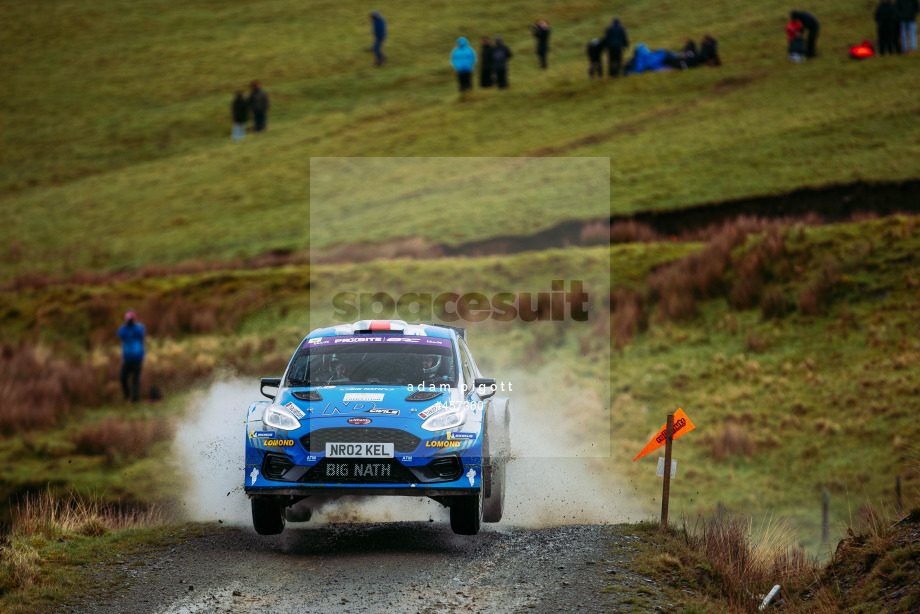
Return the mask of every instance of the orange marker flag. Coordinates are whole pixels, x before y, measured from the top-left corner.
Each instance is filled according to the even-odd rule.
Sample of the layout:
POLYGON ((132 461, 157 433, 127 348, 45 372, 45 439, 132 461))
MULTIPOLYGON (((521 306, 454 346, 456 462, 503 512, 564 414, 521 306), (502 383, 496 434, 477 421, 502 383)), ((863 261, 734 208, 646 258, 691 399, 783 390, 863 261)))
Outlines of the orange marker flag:
MULTIPOLYGON (((674 421, 672 437, 672 441, 695 428, 695 427, 680 407, 674 415, 674 421)), ((666 436, 667 424, 665 424, 646 445, 642 450, 632 461, 635 461, 656 449, 666 444, 666 436)))

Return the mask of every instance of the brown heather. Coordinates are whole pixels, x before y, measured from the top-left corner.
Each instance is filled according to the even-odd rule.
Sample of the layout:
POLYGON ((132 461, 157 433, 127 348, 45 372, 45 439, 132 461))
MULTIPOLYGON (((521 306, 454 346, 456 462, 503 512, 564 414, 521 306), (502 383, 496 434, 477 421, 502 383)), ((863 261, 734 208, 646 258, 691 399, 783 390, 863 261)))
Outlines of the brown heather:
POLYGON ((162 419, 129 419, 117 417, 107 419, 96 425, 86 426, 72 437, 76 453, 88 455, 103 455, 110 461, 117 458, 138 458, 146 456, 150 447, 161 441, 171 440, 176 427, 162 419))

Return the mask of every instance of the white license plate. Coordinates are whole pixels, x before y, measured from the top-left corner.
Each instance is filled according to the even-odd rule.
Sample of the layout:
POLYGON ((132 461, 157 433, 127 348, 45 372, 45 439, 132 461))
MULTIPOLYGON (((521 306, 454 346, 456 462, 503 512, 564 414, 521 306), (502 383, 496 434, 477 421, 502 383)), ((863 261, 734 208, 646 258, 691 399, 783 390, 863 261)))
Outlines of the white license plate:
POLYGON ((394 458, 394 443, 342 443, 326 442, 326 456, 329 458, 394 458))

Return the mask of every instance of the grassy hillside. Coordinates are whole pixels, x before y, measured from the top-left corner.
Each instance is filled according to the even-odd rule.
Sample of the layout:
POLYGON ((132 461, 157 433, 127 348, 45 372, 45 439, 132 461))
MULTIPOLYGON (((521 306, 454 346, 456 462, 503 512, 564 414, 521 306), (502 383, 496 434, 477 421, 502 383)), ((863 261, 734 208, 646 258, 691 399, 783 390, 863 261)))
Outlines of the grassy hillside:
MULTIPOLYGON (((29 271, 107 269, 158 262, 249 256, 275 249, 306 249, 309 242, 310 158, 326 156, 609 156, 611 212, 671 208, 750 195, 779 193, 805 185, 908 179, 920 175, 920 136, 915 119, 918 58, 881 58, 859 63, 846 59, 845 46, 872 36, 871 1, 852 6, 820 0, 809 6, 822 22, 818 61, 796 66, 785 61, 783 27, 789 5, 775 0, 740 7, 725 0, 702 3, 609 4, 593 0, 575 2, 427 3, 424 10, 406 0, 394 0, 384 12, 389 21, 388 66, 372 67, 367 5, 357 2, 189 2, 101 0, 90 4, 74 0, 49 3, 6 3, 0 10, 4 23, 2 68, 9 94, 0 103, 6 121, 0 139, 0 243, 5 244, 0 279, 29 271), (601 33, 614 15, 621 17, 633 41, 673 49, 708 32, 720 39, 723 67, 590 82, 586 75, 585 42, 601 33), (513 51, 509 91, 476 91, 460 101, 447 57, 457 36, 503 35, 513 51), (252 78, 259 78, 273 99, 268 132, 234 145, 229 140, 229 102, 252 78), (553 29, 549 70, 538 70, 528 23, 547 17, 553 29)), ((416 234, 436 242, 460 242, 483 236, 528 233, 562 219, 586 214, 570 204, 543 208, 541 215, 505 216, 500 224, 480 214, 444 233, 468 201, 427 214, 426 224, 376 226, 368 236, 376 241, 416 234)), ((387 202, 357 206, 322 237, 329 243, 353 240, 357 221, 391 210, 387 202)), ((502 212, 510 196, 497 191, 469 204, 502 212)), ((341 189, 360 193, 361 177, 341 189)))
MULTIPOLYGON (((672 484, 672 511, 689 515, 711 512, 718 504, 759 518, 773 514, 787 518, 804 546, 819 552, 821 492, 831 492, 832 538, 839 538, 863 505, 892 506, 895 477, 901 475, 907 497, 920 488, 920 463, 910 442, 920 436, 915 419, 920 373, 916 288, 920 274, 915 258, 920 228, 911 217, 820 227, 796 227, 749 235, 733 226, 706 245, 670 242, 613 246, 610 256, 612 294, 594 303, 602 311, 613 305, 609 328, 603 314, 586 328, 569 332, 550 322, 506 327, 485 323, 471 335, 483 371, 517 384, 514 406, 519 424, 558 425, 558 432, 585 441, 609 430, 610 460, 595 459, 613 493, 622 488, 654 514, 661 488, 653 473, 655 455, 629 462, 671 411, 682 406, 698 428, 674 444, 679 476, 672 484), (609 335, 620 345, 612 355, 609 384, 612 405, 609 417, 590 412, 583 391, 602 391, 605 383, 598 372, 609 335), (722 268, 696 269, 691 262, 719 262, 717 246, 725 235, 737 237, 722 268), (661 281, 676 276, 686 281, 662 288, 661 281)), ((10 478, 8 496, 50 482, 140 503, 175 491, 176 483, 163 462, 168 434, 143 429, 149 417, 182 414, 182 389, 227 370, 250 377, 280 373, 291 349, 308 327, 308 319, 329 320, 332 294, 369 283, 394 295, 417 288, 413 279, 449 279, 451 287, 484 291, 545 286, 547 271, 594 281, 606 248, 549 251, 510 257, 343 265, 241 272, 217 272, 6 293, 11 308, 4 314, 5 330, 19 332, 0 362, 4 374, 39 373, 16 380, 36 394, 25 418, 13 410, 22 403, 5 403, 0 429, 19 433, 0 448, 0 464, 10 478), (144 377, 162 386, 173 403, 160 408, 120 408, 116 380, 118 357, 110 328, 124 304, 146 296, 137 306, 153 332, 144 377), (148 433, 134 444, 119 442, 118 433, 123 429, 148 433), (72 389, 68 374, 96 384, 72 389)), ((521 454, 538 455, 546 442, 521 454)))

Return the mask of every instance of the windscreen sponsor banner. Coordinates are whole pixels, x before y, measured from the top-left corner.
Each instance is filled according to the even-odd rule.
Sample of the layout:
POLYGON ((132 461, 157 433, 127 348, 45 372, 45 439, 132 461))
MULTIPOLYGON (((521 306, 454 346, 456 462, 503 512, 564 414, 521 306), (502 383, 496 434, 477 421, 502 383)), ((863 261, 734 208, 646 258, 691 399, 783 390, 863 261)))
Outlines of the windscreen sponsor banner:
POLYGON ((394 443, 358 443, 336 442, 326 442, 326 456, 329 458, 394 458, 394 443))
POLYGON ((342 335, 338 336, 319 337, 305 340, 303 348, 318 348, 341 347, 358 344, 407 345, 422 347, 438 347, 451 348, 451 340, 443 338, 396 335, 342 335))

